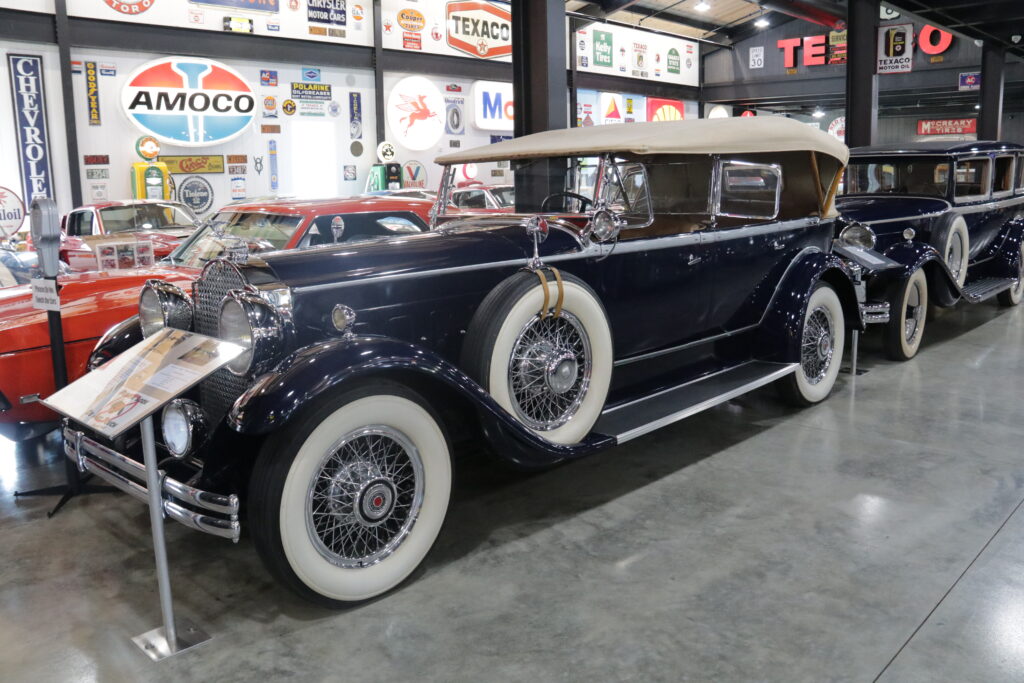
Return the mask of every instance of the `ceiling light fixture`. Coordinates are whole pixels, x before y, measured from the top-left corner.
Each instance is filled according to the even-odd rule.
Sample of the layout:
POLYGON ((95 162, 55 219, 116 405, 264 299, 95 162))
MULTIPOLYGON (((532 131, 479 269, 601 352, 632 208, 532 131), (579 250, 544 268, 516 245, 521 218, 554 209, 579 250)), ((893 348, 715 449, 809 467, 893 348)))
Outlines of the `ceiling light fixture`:
POLYGON ((759 28, 765 28, 771 25, 770 24, 769 20, 763 17, 759 17, 754 23, 755 26, 759 28))
POLYGON ((814 118, 821 118, 825 116, 825 112, 819 108, 817 110, 816 108, 812 114, 813 119, 814 118))
POLYGON ((980 104, 975 104, 974 107, 976 110, 980 110, 980 104))
POLYGON ((712 6, 705 0, 701 0, 694 8, 694 10, 702 12, 708 11, 712 6))

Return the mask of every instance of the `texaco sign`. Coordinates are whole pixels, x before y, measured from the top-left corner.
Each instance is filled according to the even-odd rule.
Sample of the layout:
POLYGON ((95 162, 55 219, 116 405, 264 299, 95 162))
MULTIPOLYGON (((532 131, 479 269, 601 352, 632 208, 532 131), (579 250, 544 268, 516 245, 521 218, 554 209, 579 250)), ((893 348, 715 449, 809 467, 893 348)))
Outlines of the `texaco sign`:
POLYGON ((478 58, 489 59, 510 56, 512 52, 511 35, 511 14, 506 7, 481 0, 465 0, 454 2, 448 2, 446 7, 447 43, 451 48, 478 58))

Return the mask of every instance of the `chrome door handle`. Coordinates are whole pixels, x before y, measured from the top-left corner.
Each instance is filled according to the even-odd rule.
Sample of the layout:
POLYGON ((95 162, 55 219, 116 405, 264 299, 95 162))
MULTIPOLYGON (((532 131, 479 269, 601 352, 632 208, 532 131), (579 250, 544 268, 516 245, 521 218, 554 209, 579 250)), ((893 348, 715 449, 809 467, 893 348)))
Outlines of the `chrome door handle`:
POLYGON ((786 244, 781 240, 777 239, 771 242, 771 247, 775 250, 780 250, 784 248, 786 244))
POLYGON ((699 263, 702 261, 702 257, 698 256, 694 254, 690 254, 687 264, 691 266, 699 263))

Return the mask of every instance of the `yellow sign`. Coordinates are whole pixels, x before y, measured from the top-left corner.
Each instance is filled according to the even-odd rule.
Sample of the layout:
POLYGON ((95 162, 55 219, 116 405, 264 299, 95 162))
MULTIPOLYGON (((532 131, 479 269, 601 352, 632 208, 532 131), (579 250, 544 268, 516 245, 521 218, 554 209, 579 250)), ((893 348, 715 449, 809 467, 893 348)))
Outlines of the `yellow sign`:
POLYGON ((89 61, 84 64, 89 125, 93 126, 97 126, 101 125, 101 117, 100 113, 98 81, 97 77, 98 73, 97 62, 89 61))
POLYGON ((211 174, 224 173, 224 155, 204 155, 200 156, 158 156, 159 161, 165 163, 171 174, 211 174))

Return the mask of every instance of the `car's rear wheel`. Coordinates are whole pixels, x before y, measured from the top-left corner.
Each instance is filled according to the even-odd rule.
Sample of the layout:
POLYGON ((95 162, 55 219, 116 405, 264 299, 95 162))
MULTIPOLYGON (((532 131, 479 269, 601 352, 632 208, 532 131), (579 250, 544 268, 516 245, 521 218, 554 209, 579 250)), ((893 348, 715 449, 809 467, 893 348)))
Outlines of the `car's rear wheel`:
POLYGON ((1016 284, 1007 290, 997 295, 997 300, 1000 305, 1005 307, 1009 307, 1018 305, 1024 297, 1024 242, 1021 243, 1021 251, 1016 284))
POLYGON ((547 297, 536 272, 522 271, 501 282, 481 303, 468 328, 463 355, 463 366, 493 397, 506 410, 530 429, 551 442, 563 444, 577 443, 588 434, 602 412, 610 383, 613 360, 611 333, 604 309, 596 295, 584 282, 569 274, 561 274, 563 293, 560 310, 556 310, 559 298, 558 285, 553 273, 546 270, 547 297))
POLYGON ((927 316, 928 296, 927 279, 923 269, 918 269, 915 273, 895 287, 890 298, 890 319, 885 329, 884 345, 887 356, 894 360, 904 361, 914 357, 918 352, 923 336, 927 316))
POLYGON ((800 347, 800 362, 795 372, 780 380, 778 386, 784 397, 792 403, 801 406, 809 406, 824 400, 831 392, 837 378, 842 360, 845 342, 845 320, 841 303, 834 289, 823 281, 818 281, 807 303, 802 327, 800 347))
POLYGON ((299 595, 331 608, 374 597, 398 585, 417 568, 431 547, 443 523, 448 506, 452 477, 449 441, 438 418, 419 395, 396 383, 378 381, 336 396, 267 441, 255 465, 250 484, 250 526, 258 553, 272 574, 299 595))

